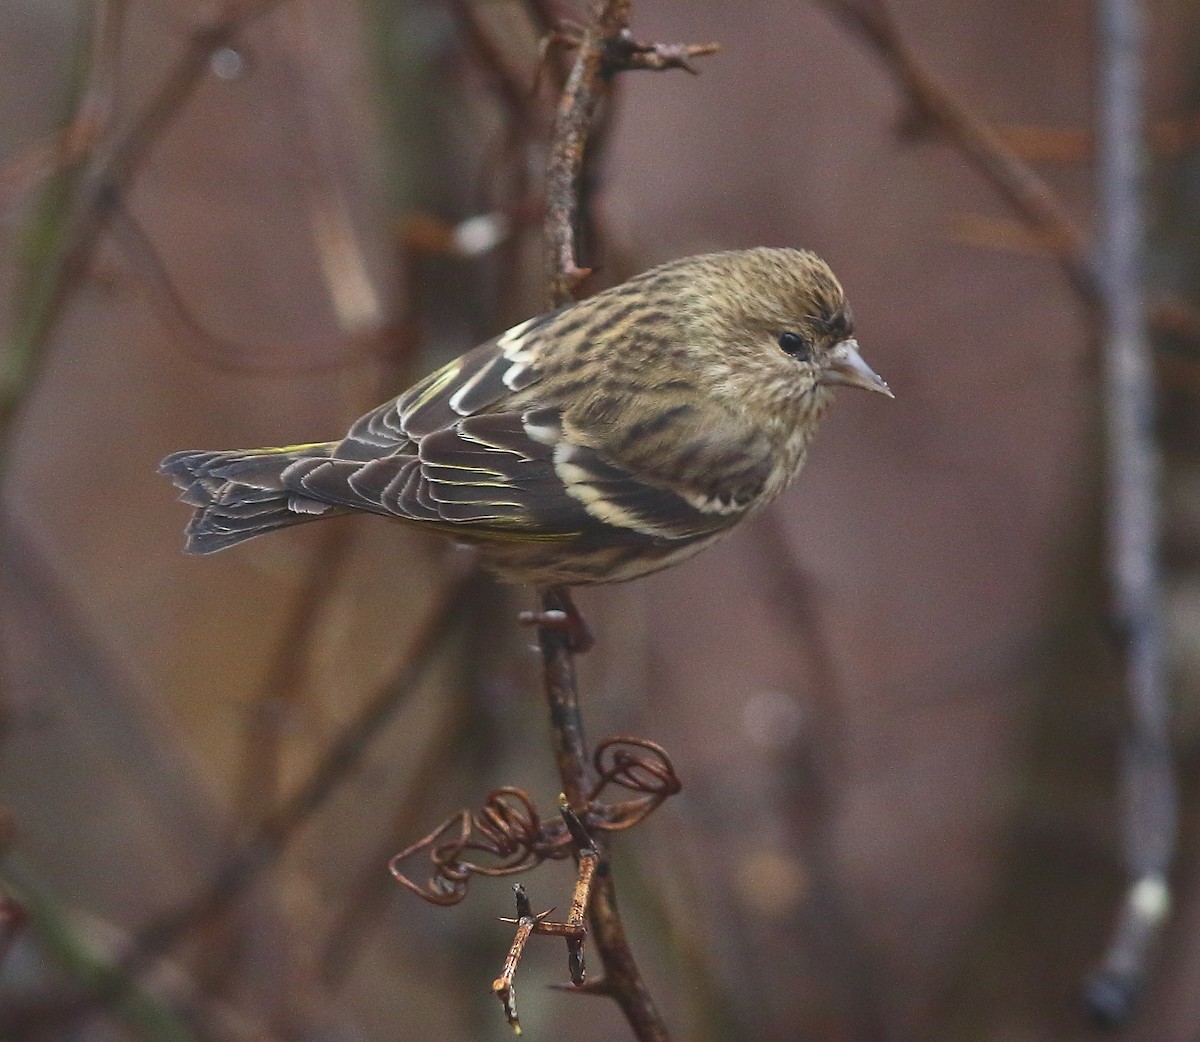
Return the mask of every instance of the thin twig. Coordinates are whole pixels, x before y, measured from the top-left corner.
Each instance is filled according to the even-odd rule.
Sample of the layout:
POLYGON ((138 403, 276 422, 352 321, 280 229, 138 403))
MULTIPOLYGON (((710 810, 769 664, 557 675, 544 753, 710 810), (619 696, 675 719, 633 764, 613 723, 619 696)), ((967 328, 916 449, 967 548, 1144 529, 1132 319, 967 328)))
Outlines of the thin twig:
MULTIPOLYGON (((1073 165, 1093 161, 1096 155, 1095 133, 1089 128, 1053 127, 1010 123, 995 125, 994 129, 1024 160, 1073 165)), ((1200 141, 1200 114, 1194 113, 1189 115, 1161 119, 1146 127, 1146 140, 1149 151, 1157 159, 1177 159, 1196 148, 1200 141)))
POLYGON ((595 129, 598 109, 607 95, 612 75, 617 71, 640 69, 655 71, 682 68, 695 73, 690 59, 716 52, 718 44, 654 44, 637 41, 628 30, 631 0, 604 0, 596 5, 590 22, 579 35, 576 54, 558 105, 547 166, 546 193, 545 249, 549 270, 549 303, 553 308, 569 302, 591 270, 579 266, 578 225, 586 204, 580 185, 589 140, 595 129))
POLYGON ((529 939, 549 911, 535 915, 522 884, 518 883, 513 886, 518 917, 515 921, 518 927, 503 966, 500 976, 493 981, 492 989, 502 1003, 507 1021, 517 1034, 522 1033, 517 1012, 514 979, 519 962, 529 939))
MULTIPOLYGON (((914 111, 935 125, 949 143, 969 159, 995 189, 1033 229, 1037 242, 1057 259, 1084 304, 1093 311, 1101 304, 1099 275, 1092 259, 1089 242, 1061 199, 1019 153, 1011 137, 990 125, 983 117, 957 95, 939 77, 907 41, 885 0, 815 0, 855 33, 868 42, 894 76, 914 111)), ((1147 319, 1154 334, 1186 339, 1200 349, 1200 313, 1183 299, 1162 294, 1148 306, 1147 319)), ((1176 356, 1180 366, 1196 360, 1176 356)))
POLYGON ((1102 0, 1099 6, 1098 180, 1101 216, 1099 229, 1104 333, 1105 401, 1108 441, 1108 549, 1113 615, 1122 645, 1130 723, 1123 750, 1124 860, 1131 884, 1101 970, 1090 979, 1085 997, 1091 1014, 1106 1024, 1122 1024, 1131 1016, 1145 977, 1148 955, 1164 924, 1171 900, 1167 876, 1174 852, 1178 803, 1170 746, 1166 664, 1161 597, 1158 490, 1161 466, 1156 444, 1153 370, 1144 305, 1143 274, 1145 231, 1141 169, 1144 135, 1142 10, 1137 0, 1102 0))
POLYGON ((558 105, 547 164, 546 191, 545 249, 549 268, 548 283, 551 308, 570 302, 589 270, 578 267, 577 226, 580 204, 578 191, 587 140, 599 105, 608 88, 607 78, 603 74, 604 42, 615 40, 628 23, 631 0, 609 0, 598 5, 592 20, 581 36, 578 49, 558 105))
POLYGON ((1043 240, 1054 245, 1058 259, 1076 290, 1088 302, 1094 304, 1098 293, 1097 276, 1087 252, 1085 234, 1050 187, 1028 166, 995 130, 942 82, 904 38, 885 0, 817 0, 822 5, 872 46, 896 77, 917 114, 935 123, 1011 205, 1037 228, 1043 240))

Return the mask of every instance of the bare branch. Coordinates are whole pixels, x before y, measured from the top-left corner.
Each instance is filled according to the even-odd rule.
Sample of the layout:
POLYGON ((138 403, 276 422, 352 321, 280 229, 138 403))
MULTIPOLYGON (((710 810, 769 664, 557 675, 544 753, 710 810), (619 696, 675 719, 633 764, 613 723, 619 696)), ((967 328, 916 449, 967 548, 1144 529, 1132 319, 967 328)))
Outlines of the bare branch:
POLYGON ((1183 301, 1161 298, 1148 307, 1143 286, 1144 223, 1139 168, 1147 135, 1142 106, 1141 8, 1136 0, 1101 0, 1099 131, 1096 137, 1102 213, 1099 268, 1092 262, 1084 236, 1059 199, 999 134, 950 92, 916 56, 900 33, 885 0, 819 0, 828 9, 869 42, 892 70, 919 115, 937 125, 1032 226, 1038 243, 1053 251, 1082 301, 1103 324, 1109 464, 1108 548, 1115 615, 1125 657, 1131 725, 1123 760, 1124 861, 1132 879, 1109 952, 1086 989, 1089 1012, 1104 1023, 1119 1024, 1129 1018, 1142 984, 1148 952, 1161 931, 1171 900, 1166 874, 1174 853, 1178 799, 1170 751, 1158 549, 1158 456, 1154 440, 1154 388, 1149 329, 1200 343, 1200 317, 1183 301))
POLYGON ((1174 855, 1178 800, 1171 757, 1159 553, 1159 486, 1161 465, 1155 439, 1154 381, 1143 291, 1145 230, 1141 168, 1144 138, 1142 9, 1137 0, 1101 0, 1099 7, 1098 179, 1100 203, 1100 280, 1104 332, 1105 406, 1108 440, 1108 552, 1113 613, 1124 657, 1130 724, 1123 751, 1124 859, 1131 883, 1118 927, 1101 969, 1089 982, 1086 997, 1090 1012, 1104 1023, 1121 1024, 1131 1016, 1145 976, 1148 954, 1165 921, 1171 900, 1166 876, 1174 855))
POLYGON ((1094 305, 1098 294, 1097 277, 1087 252, 1085 235, 1058 197, 987 122, 958 98, 914 51, 900 31, 885 0, 817 0, 825 8, 872 46, 896 77, 917 114, 938 126, 1013 207, 1035 226, 1042 240, 1055 246, 1057 256, 1070 281, 1085 302, 1094 305))
POLYGON ((579 185, 588 138, 595 126, 598 108, 607 95, 613 73, 627 69, 691 68, 690 58, 714 52, 718 45, 663 45, 638 42, 628 31, 631 0, 606 0, 596 5, 591 22, 579 34, 576 56, 559 102, 547 166, 545 246, 549 269, 550 305, 558 306, 571 301, 591 269, 579 267, 576 233, 580 210, 579 185))
MULTIPOLYGON (((576 233, 581 211, 579 188, 589 135, 594 127, 599 107, 608 90, 612 73, 623 67, 619 49, 624 46, 628 53, 630 0, 605 0, 596 5, 589 25, 582 31, 575 59, 559 102, 547 168, 546 190, 547 208, 544 239, 549 271, 549 297, 552 307, 571 301, 589 270, 579 265, 576 233)), ((603 992, 616 999, 639 1042, 666 1042, 670 1035, 632 955, 617 906, 615 887, 603 848, 591 894, 589 917, 591 932, 604 967, 603 992)), ((570 636, 561 626, 540 625, 539 632, 555 754, 568 806, 577 812, 584 812, 591 781, 570 636)), ((578 615, 566 589, 549 588, 541 592, 542 611, 578 615)))

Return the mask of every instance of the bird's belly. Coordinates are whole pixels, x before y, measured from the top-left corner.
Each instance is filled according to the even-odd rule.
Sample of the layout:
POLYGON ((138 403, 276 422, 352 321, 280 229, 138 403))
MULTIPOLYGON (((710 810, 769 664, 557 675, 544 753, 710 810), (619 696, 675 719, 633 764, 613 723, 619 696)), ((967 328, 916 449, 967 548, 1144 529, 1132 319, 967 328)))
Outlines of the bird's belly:
POLYGON ((581 546, 575 541, 532 543, 477 544, 484 566, 507 581, 538 586, 561 585, 590 585, 628 581, 676 564, 693 556, 725 534, 719 533, 691 540, 591 547, 581 546))

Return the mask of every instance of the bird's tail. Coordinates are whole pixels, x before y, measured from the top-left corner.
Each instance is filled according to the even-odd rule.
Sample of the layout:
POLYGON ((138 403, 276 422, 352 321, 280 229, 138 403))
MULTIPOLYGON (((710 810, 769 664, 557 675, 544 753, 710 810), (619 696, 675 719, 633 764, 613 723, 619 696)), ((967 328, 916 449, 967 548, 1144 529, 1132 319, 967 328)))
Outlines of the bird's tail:
POLYGON ((337 443, 332 442, 276 448, 224 451, 185 450, 166 457, 160 464, 160 471, 169 475, 181 491, 180 500, 197 508, 185 531, 187 553, 207 554, 267 532, 342 512, 338 508, 307 498, 284 487, 281 474, 297 460, 329 456, 337 443))

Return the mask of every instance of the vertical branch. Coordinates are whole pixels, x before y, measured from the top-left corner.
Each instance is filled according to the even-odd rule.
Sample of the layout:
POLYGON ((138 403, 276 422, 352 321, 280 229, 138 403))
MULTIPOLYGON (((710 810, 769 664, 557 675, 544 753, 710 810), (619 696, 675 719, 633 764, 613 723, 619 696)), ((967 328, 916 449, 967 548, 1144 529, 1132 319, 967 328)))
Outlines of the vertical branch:
POLYGON ((1099 112, 1100 282, 1103 301, 1105 384, 1109 480, 1108 548, 1114 614, 1124 654, 1131 729, 1123 749, 1124 859, 1131 883, 1108 954, 1087 988, 1087 1003, 1094 1016, 1107 1023, 1120 1023, 1129 1016, 1142 982, 1147 954, 1164 920, 1170 900, 1166 875, 1174 850, 1177 803, 1169 745, 1165 663, 1158 550, 1159 521, 1157 500, 1160 466, 1155 444, 1153 378, 1142 291, 1144 226, 1140 171, 1144 127, 1142 104, 1142 14, 1138 0, 1101 0, 1099 7, 1099 112))
MULTIPOLYGON (((568 304, 588 270, 579 266, 577 237, 581 208, 579 191, 588 139, 616 66, 606 64, 619 39, 627 39, 631 0, 599 0, 579 41, 577 52, 558 104, 547 166, 545 237, 551 306, 568 304)), ((590 903, 589 924, 606 975, 596 988, 615 999, 640 1042, 669 1042, 669 1034, 633 958, 620 916, 607 852, 601 847, 590 903)), ((544 624, 539 627, 547 699, 549 703, 555 755, 567 802, 577 811, 584 810, 594 774, 584 735, 570 633, 562 628, 544 624)), ((541 591, 543 613, 561 613, 580 622, 566 589, 551 588, 541 591)))
POLYGON ((604 65, 605 50, 627 29, 631 0, 604 0, 596 6, 591 22, 585 29, 557 108, 550 151, 547 162, 545 242, 549 271, 550 304, 555 307, 570 302, 578 285, 590 270, 578 267, 577 230, 580 207, 578 189, 586 144, 594 122, 597 109, 608 89, 609 77, 604 65))
MULTIPOLYGON (((669 1042, 669 1034, 633 957, 619 912, 608 852, 600 840, 595 840, 599 858, 590 897, 589 922, 591 934, 605 970, 604 978, 596 989, 617 1001, 639 1042, 669 1042)), ((584 733, 570 632, 561 626, 544 624, 539 627, 539 641, 543 655, 545 688, 550 712, 555 757, 567 802, 572 809, 583 811, 595 777, 584 733)), ((569 618, 576 612, 566 589, 552 587, 541 591, 543 613, 560 613, 569 618)))

